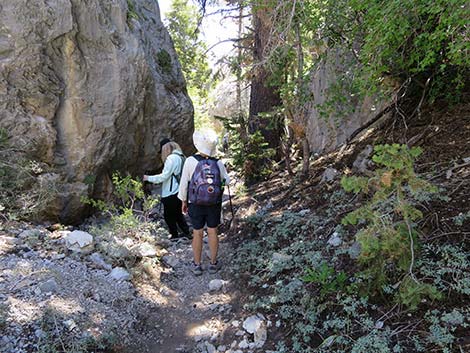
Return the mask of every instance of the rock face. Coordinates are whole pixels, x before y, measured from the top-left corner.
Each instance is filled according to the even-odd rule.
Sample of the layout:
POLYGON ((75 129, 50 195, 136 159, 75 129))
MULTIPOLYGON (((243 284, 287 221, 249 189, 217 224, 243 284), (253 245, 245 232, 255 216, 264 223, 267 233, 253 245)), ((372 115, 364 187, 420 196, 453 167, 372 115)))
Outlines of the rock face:
POLYGON ((343 74, 352 74, 353 58, 342 50, 337 50, 325 54, 324 58, 313 74, 311 85, 311 93, 313 97, 313 102, 307 114, 307 129, 306 133, 311 153, 323 153, 331 151, 345 142, 354 131, 365 124, 384 108, 387 102, 377 100, 371 97, 360 99, 351 94, 351 88, 347 86, 346 80, 341 80, 343 74), (340 100, 332 99, 337 104, 329 104, 329 95, 337 95, 340 100))
POLYGON ((163 136, 173 137, 188 152, 191 148, 191 137, 193 130, 193 107, 186 91, 185 83, 170 36, 161 22, 158 4, 155 0, 7 0, 0 0, 0 127, 8 131, 13 145, 29 152, 37 160, 51 167, 47 174, 39 177, 60 184, 56 200, 49 205, 52 215, 66 222, 77 221, 83 214, 84 207, 79 200, 82 195, 95 196, 104 193, 109 185, 109 176, 115 169, 137 175, 147 171, 156 170, 159 166, 158 143, 163 136))

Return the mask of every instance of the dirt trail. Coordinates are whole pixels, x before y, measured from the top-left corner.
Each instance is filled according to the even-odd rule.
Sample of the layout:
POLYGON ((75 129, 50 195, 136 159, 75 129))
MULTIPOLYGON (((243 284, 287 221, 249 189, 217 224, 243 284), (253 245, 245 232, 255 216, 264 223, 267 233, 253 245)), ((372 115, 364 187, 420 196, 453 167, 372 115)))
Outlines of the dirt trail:
MULTIPOLYGON (((203 276, 194 276, 190 270, 192 255, 191 242, 187 240, 180 240, 167 248, 168 253, 163 259, 164 269, 160 276, 160 284, 153 286, 148 283, 141 283, 137 286, 139 294, 154 304, 152 309, 142 315, 140 331, 142 336, 125 352, 159 352, 163 353, 178 352, 207 352, 207 345, 211 343, 216 349, 220 344, 224 332, 233 317, 232 297, 228 290, 229 286, 226 269, 223 269, 216 274, 208 274, 207 267, 209 262, 208 255, 208 245, 204 242, 203 259, 203 276), (224 285, 221 289, 210 291, 209 283, 213 280, 222 280, 224 285)), ((226 263, 228 245, 221 234, 219 258, 222 263, 226 263)))

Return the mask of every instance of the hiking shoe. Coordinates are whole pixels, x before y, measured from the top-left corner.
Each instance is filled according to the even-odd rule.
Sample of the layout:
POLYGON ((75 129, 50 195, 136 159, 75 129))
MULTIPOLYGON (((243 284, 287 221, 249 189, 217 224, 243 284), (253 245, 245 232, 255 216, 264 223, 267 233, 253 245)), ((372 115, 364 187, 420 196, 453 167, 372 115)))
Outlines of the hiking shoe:
POLYGON ((202 268, 200 264, 197 264, 193 262, 191 266, 191 270, 192 272, 195 276, 199 276, 203 274, 202 268))
POLYGON ((210 263, 208 267, 208 271, 210 274, 214 274, 218 272, 220 270, 221 266, 220 262, 218 261, 217 260, 214 264, 210 263))

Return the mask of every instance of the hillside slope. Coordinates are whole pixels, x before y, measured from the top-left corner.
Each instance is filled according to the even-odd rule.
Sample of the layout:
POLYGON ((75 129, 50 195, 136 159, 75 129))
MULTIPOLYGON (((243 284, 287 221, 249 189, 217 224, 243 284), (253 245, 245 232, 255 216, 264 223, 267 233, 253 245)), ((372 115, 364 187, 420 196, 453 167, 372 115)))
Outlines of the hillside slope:
MULTIPOLYGON (((270 329, 267 348, 282 352, 465 352, 470 351, 470 338, 468 334, 470 297, 470 201, 470 107, 469 103, 451 107, 437 104, 424 110, 418 118, 406 122, 398 115, 365 132, 349 145, 313 162, 310 179, 301 182, 283 172, 275 173, 270 180, 247 191, 247 196, 237 200, 238 217, 243 220, 233 232, 233 257, 229 262, 236 264, 231 275, 239 278, 238 289, 246 285, 248 289, 239 292, 239 300, 246 310, 245 314, 260 313, 275 325, 270 329), (399 260, 409 249, 409 239, 407 235, 389 244, 387 220, 392 219, 395 225, 400 223, 400 211, 389 207, 396 204, 393 195, 374 205, 384 226, 375 228, 371 238, 366 238, 363 231, 372 223, 367 214, 355 225, 345 225, 341 222, 349 213, 368 204, 377 194, 372 181, 380 166, 372 161, 372 146, 394 143, 418 146, 424 151, 416 160, 414 168, 420 179, 426 180, 439 189, 434 193, 420 192, 413 203, 423 215, 411 223, 415 242, 412 261, 403 269, 399 260), (368 194, 346 192, 339 183, 345 174, 366 177, 372 184, 368 194), (378 279, 373 272, 379 262, 382 267, 378 279), (363 239, 373 239, 371 244, 363 239)), ((399 177, 395 174, 382 174, 380 182, 387 184, 399 177)))

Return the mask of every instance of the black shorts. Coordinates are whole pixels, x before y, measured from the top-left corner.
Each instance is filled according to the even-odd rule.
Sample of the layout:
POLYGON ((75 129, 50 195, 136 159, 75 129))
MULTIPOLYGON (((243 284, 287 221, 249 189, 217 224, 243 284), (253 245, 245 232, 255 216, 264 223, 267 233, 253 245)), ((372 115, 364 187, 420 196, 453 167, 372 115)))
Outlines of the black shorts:
POLYGON ((204 206, 196 205, 189 203, 188 207, 188 211, 191 221, 192 225, 195 230, 203 229, 205 224, 210 228, 216 228, 220 224, 221 212, 221 204, 210 206, 204 206))

